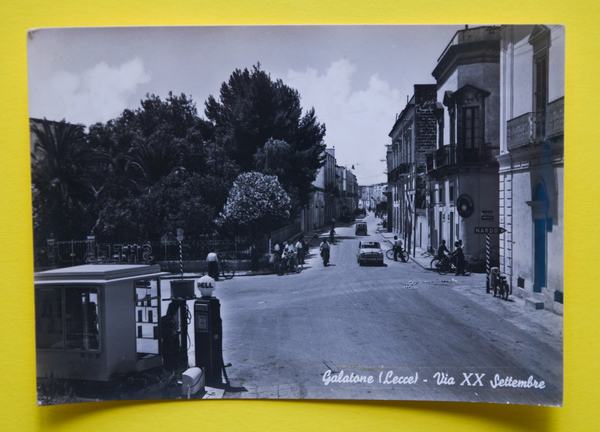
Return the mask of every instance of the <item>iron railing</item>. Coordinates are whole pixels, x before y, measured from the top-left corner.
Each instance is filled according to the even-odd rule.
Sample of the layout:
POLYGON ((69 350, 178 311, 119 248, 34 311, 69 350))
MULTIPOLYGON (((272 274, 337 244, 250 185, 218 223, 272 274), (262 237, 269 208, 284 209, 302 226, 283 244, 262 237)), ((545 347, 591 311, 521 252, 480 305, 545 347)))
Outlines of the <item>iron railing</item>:
MULTIPOLYGON (((34 248, 34 266, 36 271, 47 268, 66 267, 84 264, 114 263, 119 264, 148 264, 160 261, 179 261, 179 242, 175 240, 151 241, 143 243, 98 243, 88 240, 57 241, 50 239, 45 247, 34 248)), ((182 252, 184 260, 204 260, 209 252, 213 250, 225 255, 227 259, 249 259, 250 239, 245 237, 238 237, 233 240, 225 239, 206 239, 182 242, 182 252)))

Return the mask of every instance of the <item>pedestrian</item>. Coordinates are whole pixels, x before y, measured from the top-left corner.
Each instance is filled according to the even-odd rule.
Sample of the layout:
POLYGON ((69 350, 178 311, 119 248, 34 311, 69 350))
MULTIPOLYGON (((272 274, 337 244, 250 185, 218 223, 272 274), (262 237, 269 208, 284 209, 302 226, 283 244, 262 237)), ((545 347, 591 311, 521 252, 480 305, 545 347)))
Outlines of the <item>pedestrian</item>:
POLYGON ((437 250, 436 258, 443 262, 444 261, 448 258, 446 254, 448 253, 449 254, 450 252, 446 246, 446 241, 442 240, 440 245, 437 250))
POLYGON ((254 242, 251 247, 250 249, 251 261, 251 271, 256 272, 259 270, 259 257, 258 248, 256 242, 254 242))
POLYGON ((320 245, 320 254, 323 259, 324 265, 327 266, 330 256, 330 246, 326 239, 326 237, 320 245))
POLYGON ((464 271, 464 254, 462 248, 462 241, 458 240, 460 241, 455 242, 454 247, 455 245, 455 250, 450 254, 450 258, 455 261, 456 271, 456 275, 463 275, 464 271))
POLYGON ((287 241, 284 241, 282 247, 281 246, 280 256, 281 258, 285 258, 287 255, 287 251, 289 250, 289 246, 287 241))
POLYGON ((299 264, 304 264, 304 257, 306 252, 305 249, 305 245, 304 238, 300 237, 295 246, 297 251, 298 260, 299 264))
POLYGON ((211 251, 207 256, 206 260, 208 264, 208 275, 217 281, 218 281, 218 256, 214 249, 211 249, 211 251))
POLYGON ((281 247, 279 243, 276 243, 274 247, 273 246, 273 251, 275 255, 275 260, 277 260, 281 258, 281 254, 282 252, 281 247))

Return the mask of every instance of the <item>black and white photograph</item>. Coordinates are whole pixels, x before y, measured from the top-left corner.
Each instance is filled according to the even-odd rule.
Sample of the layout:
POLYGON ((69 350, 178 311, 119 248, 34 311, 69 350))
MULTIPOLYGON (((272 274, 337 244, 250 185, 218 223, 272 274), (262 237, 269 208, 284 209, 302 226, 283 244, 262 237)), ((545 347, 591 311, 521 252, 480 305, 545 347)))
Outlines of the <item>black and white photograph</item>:
POLYGON ((561 406, 563 400, 565 27, 560 25, 507 25, 350 25, 44 28, 28 32, 28 75, 34 268, 37 401, 39 406, 113 400, 180 399, 330 399, 442 401, 561 406))

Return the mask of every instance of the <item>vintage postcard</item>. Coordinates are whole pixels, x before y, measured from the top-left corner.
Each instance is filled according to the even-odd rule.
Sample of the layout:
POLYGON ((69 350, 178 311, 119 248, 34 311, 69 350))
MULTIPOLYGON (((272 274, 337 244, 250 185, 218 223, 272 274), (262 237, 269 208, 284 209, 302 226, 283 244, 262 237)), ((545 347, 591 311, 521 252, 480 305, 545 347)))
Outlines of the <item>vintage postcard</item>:
POLYGON ((383 26, 245 26, 72 28, 34 29, 28 33, 29 100, 35 266, 36 359, 39 405, 126 399, 360 399, 461 401, 561 406, 563 394, 563 304, 565 27, 557 25, 383 26))

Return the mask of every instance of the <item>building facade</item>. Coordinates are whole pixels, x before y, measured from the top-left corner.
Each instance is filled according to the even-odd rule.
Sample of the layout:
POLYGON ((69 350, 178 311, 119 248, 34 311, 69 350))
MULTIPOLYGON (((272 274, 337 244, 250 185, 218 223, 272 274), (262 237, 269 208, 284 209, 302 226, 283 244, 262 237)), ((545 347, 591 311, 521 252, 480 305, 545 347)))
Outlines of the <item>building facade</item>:
POLYGON ((355 211, 358 207, 359 198, 357 178, 350 169, 336 165, 335 148, 328 148, 324 154, 324 164, 318 172, 313 185, 313 191, 310 196, 308 203, 302 211, 301 224, 302 231, 316 230, 331 225, 332 221, 343 221, 353 217, 355 211))
POLYGON ((519 25, 502 27, 501 61, 501 145, 499 157, 500 225, 507 230, 500 237, 500 270, 507 275, 514 292, 558 313, 563 313, 563 246, 564 224, 563 208, 564 202, 564 119, 565 31, 563 26, 519 25))
POLYGON ((390 219, 388 223, 388 231, 397 233, 404 243, 406 249, 414 253, 416 247, 427 247, 429 243, 429 234, 427 214, 427 191, 426 170, 427 154, 436 149, 436 132, 437 124, 435 113, 437 94, 436 84, 430 85, 414 85, 414 94, 402 112, 398 115, 395 123, 389 135, 392 139, 392 143, 387 154, 388 160, 388 192, 391 198, 391 206, 390 219))
POLYGON ((491 235, 491 245, 486 246, 486 235, 477 234, 477 228, 498 225, 499 204, 498 163, 494 157, 499 153, 500 137, 500 45, 501 27, 490 27, 466 28, 457 32, 440 57, 432 74, 437 81, 437 99, 439 103, 436 110, 438 137, 436 150, 427 156, 427 170, 429 181, 429 227, 431 235, 431 246, 436 249, 443 239, 451 250, 457 240, 463 240, 463 252, 475 267, 484 268, 486 263, 486 251, 491 254, 492 266, 498 262, 498 235, 491 235))

